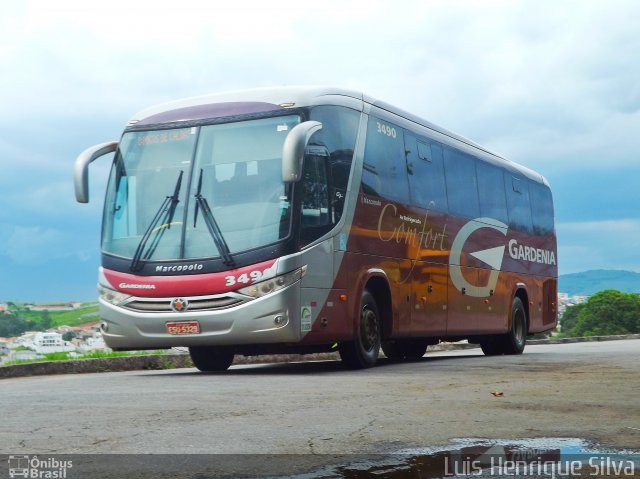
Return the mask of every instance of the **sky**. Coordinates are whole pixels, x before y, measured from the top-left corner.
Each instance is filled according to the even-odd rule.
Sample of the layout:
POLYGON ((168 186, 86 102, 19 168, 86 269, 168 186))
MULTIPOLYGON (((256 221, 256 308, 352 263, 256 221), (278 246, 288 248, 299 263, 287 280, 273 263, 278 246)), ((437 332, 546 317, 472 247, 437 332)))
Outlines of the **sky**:
POLYGON ((289 85, 329 85, 358 90, 406 110, 471 139, 504 156, 540 172, 548 179, 554 192, 560 275, 599 268, 640 271, 640 4, 634 0, 412 1, 250 1, 216 2, 192 0, 188 2, 113 0, 99 3, 73 0, 7 2, 0 17, 0 230, 0 301, 95 301, 99 252, 100 220, 109 161, 93 162, 90 172, 91 203, 75 203, 72 178, 75 158, 84 148, 118 138, 131 115, 151 105, 180 98, 235 89, 289 85))

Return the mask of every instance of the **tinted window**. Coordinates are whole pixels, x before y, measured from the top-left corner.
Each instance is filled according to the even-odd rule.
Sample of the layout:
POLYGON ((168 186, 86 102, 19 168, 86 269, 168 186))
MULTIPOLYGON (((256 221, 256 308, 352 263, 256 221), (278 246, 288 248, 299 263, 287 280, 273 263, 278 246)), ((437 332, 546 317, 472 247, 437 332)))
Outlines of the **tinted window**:
POLYGON ((507 204, 509 220, 509 227, 523 231, 532 232, 532 227, 531 212, 529 196, 529 190, 526 178, 515 176, 511 173, 505 172, 504 177, 507 200, 507 204))
POLYGON ((417 138, 409 132, 405 132, 405 141, 407 157, 407 165, 412 203, 421 207, 444 212, 447 212, 447 203, 442 153, 442 145, 425 139, 417 138))
POLYGON ((371 116, 369 118, 362 178, 363 191, 367 194, 384 197, 388 199, 405 203, 409 202, 407 171, 403 138, 403 130, 395 125, 371 116))
POLYGON ((477 173, 480 207, 480 212, 482 216, 496 219, 508 224, 508 218, 503 175, 503 171, 498 167, 478 161, 476 166, 477 168, 477 173))
POLYGON ((303 226, 321 226, 330 224, 327 172, 326 158, 320 155, 316 156, 307 155, 303 167, 302 190, 302 222, 303 226))
POLYGON ((530 196, 532 216, 533 228, 534 233, 540 235, 547 235, 553 233, 554 225, 554 212, 551 191, 547 186, 536 182, 530 182, 530 196))
POLYGON ((349 108, 332 106, 319 106, 311 109, 310 119, 322 122, 324 127, 313 135, 310 141, 310 145, 319 146, 326 150, 327 157, 329 190, 331 201, 331 210, 332 222, 336 223, 341 217, 348 183, 360 117, 360 113, 349 108))
POLYGON ((447 193, 449 210, 452 214, 474 218, 479 216, 479 209, 478 192, 475 165, 475 159, 469 155, 448 147, 444 147, 444 163, 447 193))

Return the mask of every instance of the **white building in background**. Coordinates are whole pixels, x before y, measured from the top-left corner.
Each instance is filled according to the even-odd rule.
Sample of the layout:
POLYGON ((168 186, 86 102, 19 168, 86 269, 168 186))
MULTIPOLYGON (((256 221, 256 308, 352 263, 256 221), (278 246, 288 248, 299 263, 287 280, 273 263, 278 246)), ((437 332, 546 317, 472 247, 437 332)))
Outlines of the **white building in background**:
POLYGON ((5 361, 33 361, 38 358, 38 354, 33 350, 29 349, 30 350, 10 350, 10 351, 5 361))
POLYGON ((71 303, 45 304, 33 305, 28 305, 27 308, 32 311, 68 311, 77 309, 81 307, 83 303, 77 302, 73 302, 71 303))
POLYGON ((589 299, 589 296, 587 295, 575 295, 571 298, 574 300, 575 304, 579 304, 584 303, 589 299))
POLYGON ((77 345, 77 350, 81 353, 87 353, 92 351, 101 350, 110 350, 106 345, 102 336, 99 332, 86 338, 77 345))
POLYGON ((64 341, 61 334, 56 332, 37 332, 33 338, 33 348, 37 354, 45 354, 59 352, 68 352, 75 351, 75 347, 71 344, 64 341))
POLYGON ((37 332, 35 331, 27 331, 13 341, 13 348, 21 346, 28 348, 33 348, 34 344, 34 339, 37 332))

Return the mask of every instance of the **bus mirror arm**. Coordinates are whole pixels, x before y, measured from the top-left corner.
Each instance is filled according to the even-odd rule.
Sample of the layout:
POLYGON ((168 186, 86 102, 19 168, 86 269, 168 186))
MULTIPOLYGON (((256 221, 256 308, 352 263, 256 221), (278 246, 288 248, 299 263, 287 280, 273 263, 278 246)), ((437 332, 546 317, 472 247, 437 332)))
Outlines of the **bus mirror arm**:
POLYGON ((89 189, 88 172, 89 164, 99 157, 115 151, 118 145, 117 141, 110 142, 102 143, 89 148, 82 152, 77 158, 75 162, 74 178, 75 194, 77 202, 82 203, 89 203, 89 189))
POLYGON ((282 178, 285 183, 296 182, 300 180, 302 176, 302 168, 305 148, 310 138, 314 133, 322 128, 322 123, 315 121, 307 121, 297 125, 290 131, 285 140, 283 145, 282 164, 282 178))

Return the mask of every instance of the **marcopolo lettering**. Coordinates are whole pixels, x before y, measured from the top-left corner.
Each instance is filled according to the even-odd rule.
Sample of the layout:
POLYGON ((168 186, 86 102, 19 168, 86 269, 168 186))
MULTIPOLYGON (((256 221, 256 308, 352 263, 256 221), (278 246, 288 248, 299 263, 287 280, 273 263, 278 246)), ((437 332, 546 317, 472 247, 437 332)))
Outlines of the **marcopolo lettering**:
POLYGON ((509 242, 508 247, 509 253, 512 258, 516 260, 523 260, 536 263, 551 265, 555 265, 556 263, 555 255, 553 251, 546 250, 518 244, 517 240, 511 239, 509 242))
POLYGON ((199 271, 203 269, 205 265, 197 263, 192 263, 194 264, 184 265, 162 266, 156 266, 155 273, 175 272, 192 271, 199 271))
POLYGON ((362 203, 374 206, 381 206, 381 201, 379 200, 371 199, 365 196, 362 196, 361 199, 362 203))

